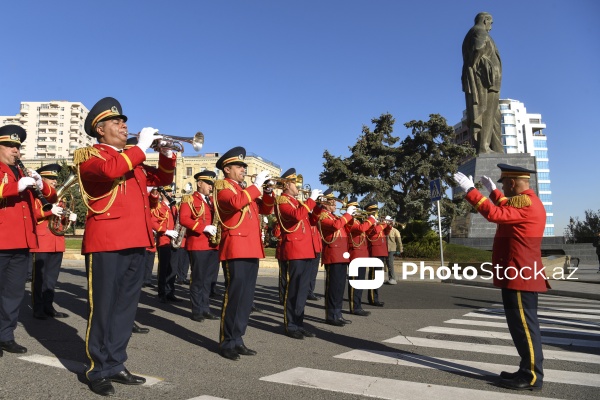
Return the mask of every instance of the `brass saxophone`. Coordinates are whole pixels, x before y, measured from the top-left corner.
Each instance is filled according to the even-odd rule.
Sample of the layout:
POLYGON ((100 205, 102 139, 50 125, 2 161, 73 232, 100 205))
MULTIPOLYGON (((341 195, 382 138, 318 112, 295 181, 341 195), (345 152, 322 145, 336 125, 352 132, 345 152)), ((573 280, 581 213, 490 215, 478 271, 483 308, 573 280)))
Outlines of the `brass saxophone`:
MULTIPOLYGON (((181 247, 183 239, 185 236, 187 229, 186 227, 181 225, 179 215, 180 217, 181 206, 181 202, 178 209, 177 217, 175 221, 174 229, 178 234, 177 238, 171 238, 171 246, 176 249, 178 249, 181 247)), ((193 191, 190 184, 189 188, 187 187, 181 191, 183 196, 188 195, 194 192, 193 191)))

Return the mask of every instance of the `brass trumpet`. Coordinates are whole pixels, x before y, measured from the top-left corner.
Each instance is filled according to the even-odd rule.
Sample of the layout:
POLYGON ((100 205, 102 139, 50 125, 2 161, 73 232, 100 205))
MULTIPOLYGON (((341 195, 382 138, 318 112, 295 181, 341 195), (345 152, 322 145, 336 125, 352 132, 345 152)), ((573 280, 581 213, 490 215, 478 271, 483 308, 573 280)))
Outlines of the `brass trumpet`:
MULTIPOLYGON (((183 153, 184 149, 182 142, 184 142, 193 145, 194 151, 199 152, 203 146, 204 142, 204 135, 202 132, 198 132, 192 137, 187 137, 164 135, 162 139, 158 139, 154 141, 150 147, 154 150, 158 151, 162 148, 164 148, 183 153)), ((137 136, 140 134, 128 133, 129 136, 137 136)))
MULTIPOLYGON (((290 182, 294 182, 294 180, 277 177, 272 177, 263 183, 263 188, 269 188, 267 187, 276 188, 282 188, 285 184, 290 182)), ((258 174, 252 174, 254 175, 248 175, 247 178, 248 176, 253 184, 255 179, 257 175, 258 174)))

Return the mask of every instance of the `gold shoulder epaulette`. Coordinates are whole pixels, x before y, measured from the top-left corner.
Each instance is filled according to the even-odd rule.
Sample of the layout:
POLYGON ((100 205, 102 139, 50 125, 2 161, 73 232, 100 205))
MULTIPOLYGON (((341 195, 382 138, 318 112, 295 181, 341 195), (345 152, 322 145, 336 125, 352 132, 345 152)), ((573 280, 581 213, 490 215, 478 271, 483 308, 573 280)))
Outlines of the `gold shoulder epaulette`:
POLYGON ((531 206, 531 200, 529 196, 524 194, 520 194, 522 195, 515 196, 510 199, 507 204, 510 206, 517 208, 521 208, 531 206))
POLYGON ((278 196, 276 199, 276 201, 278 205, 281 204, 289 203, 289 199, 285 196, 278 196))
POLYGON ((224 180, 216 180, 214 184, 214 189, 216 190, 229 189, 233 189, 233 187, 228 181, 224 180))
POLYGON ((322 212, 319 216, 318 221, 321 221, 327 218, 328 214, 324 212, 322 212))
POLYGON ((76 166, 90 159, 92 156, 100 158, 104 160, 97 148, 90 146, 89 147, 81 148, 75 150, 73 156, 73 161, 76 166))
POLYGON ((179 204, 188 203, 192 201, 192 195, 188 194, 184 195, 183 195, 181 199, 181 203, 179 204))

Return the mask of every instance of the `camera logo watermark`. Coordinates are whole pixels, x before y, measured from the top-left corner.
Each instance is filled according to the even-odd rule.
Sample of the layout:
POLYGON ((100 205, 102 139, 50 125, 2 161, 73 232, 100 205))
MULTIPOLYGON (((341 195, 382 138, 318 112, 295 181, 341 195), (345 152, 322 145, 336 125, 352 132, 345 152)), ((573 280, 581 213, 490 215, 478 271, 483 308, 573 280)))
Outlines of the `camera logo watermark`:
POLYGON ((376 289, 380 288, 384 282, 384 266, 383 261, 378 258, 366 257, 356 258, 351 261, 349 265, 349 277, 359 277, 359 268, 375 268, 375 279, 368 279, 364 280, 360 279, 350 279, 349 284, 355 289, 363 290, 376 289))

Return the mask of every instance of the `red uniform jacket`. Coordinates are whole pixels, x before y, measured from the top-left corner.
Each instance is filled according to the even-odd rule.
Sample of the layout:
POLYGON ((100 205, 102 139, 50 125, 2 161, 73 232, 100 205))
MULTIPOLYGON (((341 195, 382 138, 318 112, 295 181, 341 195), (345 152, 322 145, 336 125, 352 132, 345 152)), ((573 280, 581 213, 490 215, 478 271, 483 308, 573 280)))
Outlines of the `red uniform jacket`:
POLYGON ((313 245, 316 253, 321 253, 323 248, 321 235, 317 228, 318 219, 318 215, 321 209, 320 207, 315 207, 309 216, 309 219, 311 227, 311 232, 313 241, 313 245))
MULTIPOLYGON (((20 193, 18 191, 18 180, 13 172, 8 165, 0 162, 0 250, 23 249, 34 249, 38 247, 38 243, 36 235, 36 226, 33 206, 35 197, 31 189, 27 189, 20 193)), ((44 182, 43 186, 42 193, 49 201, 56 200, 56 193, 54 189, 44 182)), ((22 173, 19 169, 19 178, 23 177, 22 173)))
POLYGON ((207 233, 203 232, 205 227, 209 225, 213 225, 213 206, 207 203, 202 195, 198 191, 192 194, 183 198, 180 207, 180 224, 187 228, 186 233, 186 250, 191 251, 218 250, 218 245, 210 243, 211 236, 207 233))
POLYGON ((272 236, 277 238, 277 242, 276 246, 275 257, 277 260, 281 260, 281 229, 278 222, 273 226, 272 236))
POLYGON ((281 245, 281 260, 288 260, 311 259, 316 257, 315 247, 313 243, 313 237, 309 218, 309 214, 316 205, 315 201, 309 198, 305 203, 301 203, 295 198, 287 194, 283 194, 277 198, 276 216, 281 227, 281 234, 282 238, 281 245))
POLYGON ((346 224, 351 223, 353 217, 347 213, 339 217, 324 209, 317 207, 313 213, 317 210, 317 228, 322 238, 323 248, 321 260, 321 264, 350 263, 350 258, 343 255, 349 251, 349 243, 348 232, 345 228, 346 224))
POLYGON ((260 214, 268 215, 272 213, 274 204, 273 194, 264 194, 260 199, 261 191, 254 184, 245 189, 232 179, 216 180, 213 194, 217 207, 215 211, 219 213, 222 228, 219 255, 221 261, 242 258, 264 258, 264 251, 261 236, 261 221, 260 214))
POLYGON ((466 195, 466 199, 489 221, 498 224, 494 240, 492 258, 493 267, 499 266, 499 270, 494 269, 494 285, 501 288, 537 292, 545 292, 549 286, 544 274, 535 276, 535 267, 538 271, 543 269, 541 257, 541 244, 546 222, 546 213, 542 203, 533 190, 529 189, 514 197, 509 200, 497 189, 492 192, 489 199, 483 196, 477 189, 473 189, 466 195), (505 275, 509 277, 515 279, 506 279, 505 275))
MULTIPOLYGON (((44 212, 42 209, 42 205, 40 200, 36 198, 34 204, 37 223, 36 232, 38 240, 38 249, 32 249, 31 252, 42 252, 46 253, 59 252, 65 252, 65 238, 61 235, 54 235, 50 230, 48 226, 51 219, 54 220, 53 215, 51 211, 44 212)), ((62 218, 62 223, 67 223, 66 218, 62 218)), ((60 201, 59 206, 63 207, 63 203, 60 201)))
POLYGON ((175 223, 175 216, 173 215, 171 207, 163 201, 159 202, 155 199, 150 199, 152 222, 152 229, 157 232, 158 247, 163 246, 170 245, 172 239, 164 234, 168 230, 173 230, 175 223))
POLYGON ((144 152, 138 147, 134 146, 120 153, 108 145, 97 144, 91 147, 76 150, 73 161, 78 167, 80 179, 83 186, 80 190, 87 192, 89 205, 82 247, 82 254, 95 252, 110 251, 141 247, 146 248, 154 245, 150 209, 147 192, 147 186, 162 186, 172 183, 176 157, 168 158, 160 154, 158 169, 142 164, 146 157, 144 152))
POLYGON ((371 227, 367 232, 367 239, 370 257, 388 257, 387 236, 391 230, 391 225, 385 224, 376 224, 371 227))
POLYGON ((367 220, 361 223, 358 220, 354 219, 346 227, 349 234, 350 261, 356 258, 363 257, 369 257, 369 251, 366 237, 366 233, 371 227, 377 223, 377 221, 373 216, 369 216, 367 220))

